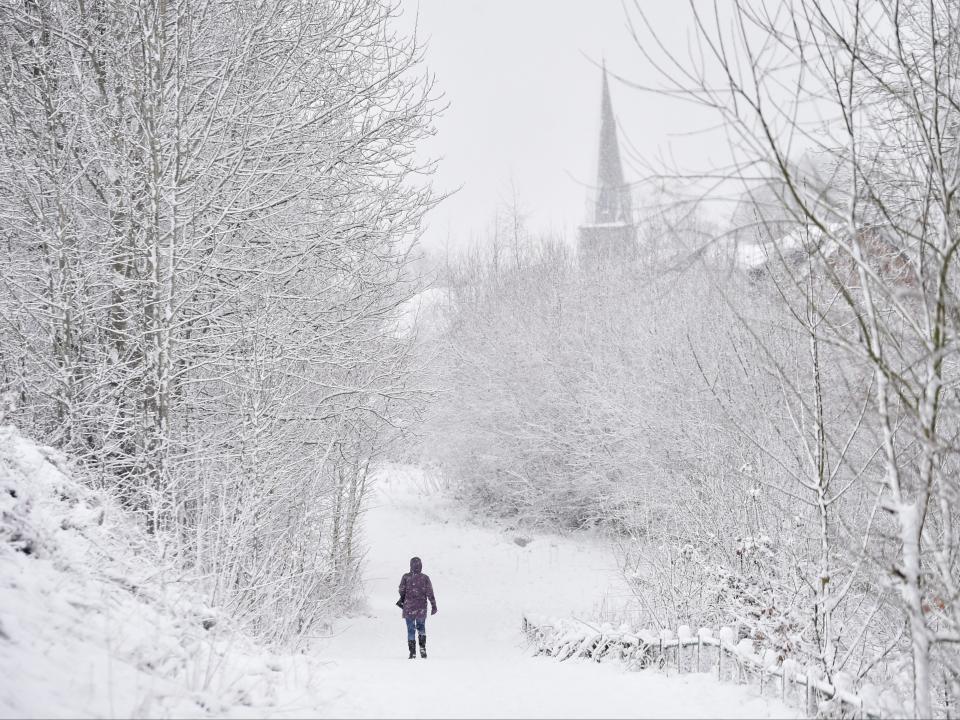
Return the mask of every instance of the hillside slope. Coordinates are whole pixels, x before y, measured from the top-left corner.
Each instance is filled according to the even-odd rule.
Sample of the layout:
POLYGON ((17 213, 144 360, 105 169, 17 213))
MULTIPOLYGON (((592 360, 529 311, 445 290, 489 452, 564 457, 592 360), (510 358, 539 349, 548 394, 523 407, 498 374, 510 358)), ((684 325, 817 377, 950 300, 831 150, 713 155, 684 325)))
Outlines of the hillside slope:
POLYGON ((300 675, 306 688, 311 671, 308 657, 272 655, 246 636, 222 613, 205 605, 199 594, 161 560, 160 551, 104 493, 93 492, 72 478, 62 456, 25 438, 13 427, 0 425, 0 678, 0 717, 140 717, 260 715, 294 701, 296 696, 285 690, 287 680, 300 675))

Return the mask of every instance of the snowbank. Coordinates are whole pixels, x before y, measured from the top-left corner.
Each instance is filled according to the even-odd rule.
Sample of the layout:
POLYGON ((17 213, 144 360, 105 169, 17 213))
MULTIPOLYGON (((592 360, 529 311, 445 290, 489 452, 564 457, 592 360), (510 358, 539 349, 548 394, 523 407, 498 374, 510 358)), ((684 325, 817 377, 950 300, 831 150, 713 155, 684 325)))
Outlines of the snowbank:
POLYGON ((105 493, 94 492, 73 479, 64 458, 51 448, 40 447, 9 426, 0 426, 0 678, 0 717, 154 716, 263 715, 267 706, 279 709, 279 690, 288 673, 309 678, 308 658, 271 655, 241 633, 224 613, 208 606, 175 568, 162 564, 155 546, 105 493))

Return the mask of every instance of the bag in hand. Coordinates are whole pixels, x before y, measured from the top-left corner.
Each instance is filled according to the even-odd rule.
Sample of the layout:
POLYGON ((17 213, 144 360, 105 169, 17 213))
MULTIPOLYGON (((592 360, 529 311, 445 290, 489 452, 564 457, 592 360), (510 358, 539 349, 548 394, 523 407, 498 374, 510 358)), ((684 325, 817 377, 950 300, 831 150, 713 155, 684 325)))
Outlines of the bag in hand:
POLYGON ((402 594, 396 604, 396 606, 402 609, 403 609, 404 605, 404 597, 402 594))

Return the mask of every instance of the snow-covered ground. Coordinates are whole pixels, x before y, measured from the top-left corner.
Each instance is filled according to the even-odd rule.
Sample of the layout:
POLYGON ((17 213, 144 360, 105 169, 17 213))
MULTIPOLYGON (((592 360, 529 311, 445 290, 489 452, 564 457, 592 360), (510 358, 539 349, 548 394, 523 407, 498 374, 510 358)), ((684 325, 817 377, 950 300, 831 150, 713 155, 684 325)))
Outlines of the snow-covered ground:
POLYGON ((431 488, 416 469, 391 468, 384 475, 366 519, 368 615, 341 622, 331 638, 314 646, 319 656, 329 661, 317 708, 319 715, 340 717, 795 717, 796 711, 757 696, 748 688, 719 683, 707 675, 665 675, 658 671, 627 672, 618 663, 564 662, 531 656, 520 631, 521 611, 590 618, 625 592, 609 548, 599 541, 548 536, 521 536, 522 547, 513 532, 472 523, 431 488), (399 580, 413 554, 421 557, 435 588, 439 612, 427 619, 428 659, 407 660, 405 627, 395 604, 399 580))
POLYGON ((22 437, 14 428, 0 426, 0 717, 247 717, 790 717, 796 713, 745 688, 717 682, 707 675, 668 676, 658 671, 628 672, 616 663, 564 662, 530 656, 518 627, 522 610, 561 616, 594 617, 606 599, 623 592, 610 553, 601 542, 545 536, 519 536, 498 526, 471 523, 415 470, 393 467, 384 472, 365 524, 368 612, 337 623, 328 638, 316 639, 307 654, 277 654, 264 649, 215 608, 208 607, 191 583, 161 562, 158 550, 105 494, 90 491, 71 478, 62 458, 22 437), (427 620, 429 660, 407 660, 404 627, 395 603, 399 578, 413 554, 420 555, 436 589, 440 612, 427 620))

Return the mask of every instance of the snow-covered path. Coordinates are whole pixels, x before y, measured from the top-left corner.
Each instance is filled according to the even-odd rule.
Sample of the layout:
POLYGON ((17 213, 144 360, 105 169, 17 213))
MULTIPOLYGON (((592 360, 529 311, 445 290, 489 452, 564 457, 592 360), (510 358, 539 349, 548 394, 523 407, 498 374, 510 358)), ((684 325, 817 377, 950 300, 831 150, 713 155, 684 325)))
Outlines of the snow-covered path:
POLYGON ((89 490, 62 470, 56 452, 40 448, 10 427, 0 427, 0 717, 560 717, 751 717, 796 716, 787 708, 754 696, 750 689, 718 683, 706 675, 670 676, 655 671, 627 672, 618 664, 531 657, 518 628, 522 610, 562 616, 596 617, 606 592, 623 592, 609 552, 601 543, 542 536, 520 545, 506 529, 475 524, 435 493, 421 492, 422 476, 416 469, 391 468, 382 480, 365 524, 368 613, 338 622, 330 638, 316 639, 306 653, 271 652, 243 632, 232 618, 205 604, 204 596, 172 567, 159 564, 151 541, 107 495, 89 490), (404 626, 395 604, 398 581, 413 554, 420 555, 436 589, 440 614, 427 619, 429 659, 407 660, 404 626))
POLYGON ((318 642, 313 649, 326 663, 322 676, 314 679, 310 692, 317 715, 333 717, 792 717, 797 713, 777 703, 756 697, 749 689, 717 682, 707 675, 667 676, 657 671, 627 672, 616 663, 562 662, 530 656, 518 627, 523 609, 561 616, 594 616, 607 591, 620 587, 612 556, 597 542, 538 536, 522 548, 504 531, 456 522, 457 511, 442 507, 437 497, 417 488, 417 472, 394 468, 381 481, 372 507, 365 519, 365 539, 369 548, 366 567, 366 589, 370 604, 368 614, 341 622, 330 639, 318 642), (435 587, 439 613, 427 619, 428 659, 407 660, 405 630, 396 602, 398 581, 412 555, 420 555, 435 587))

